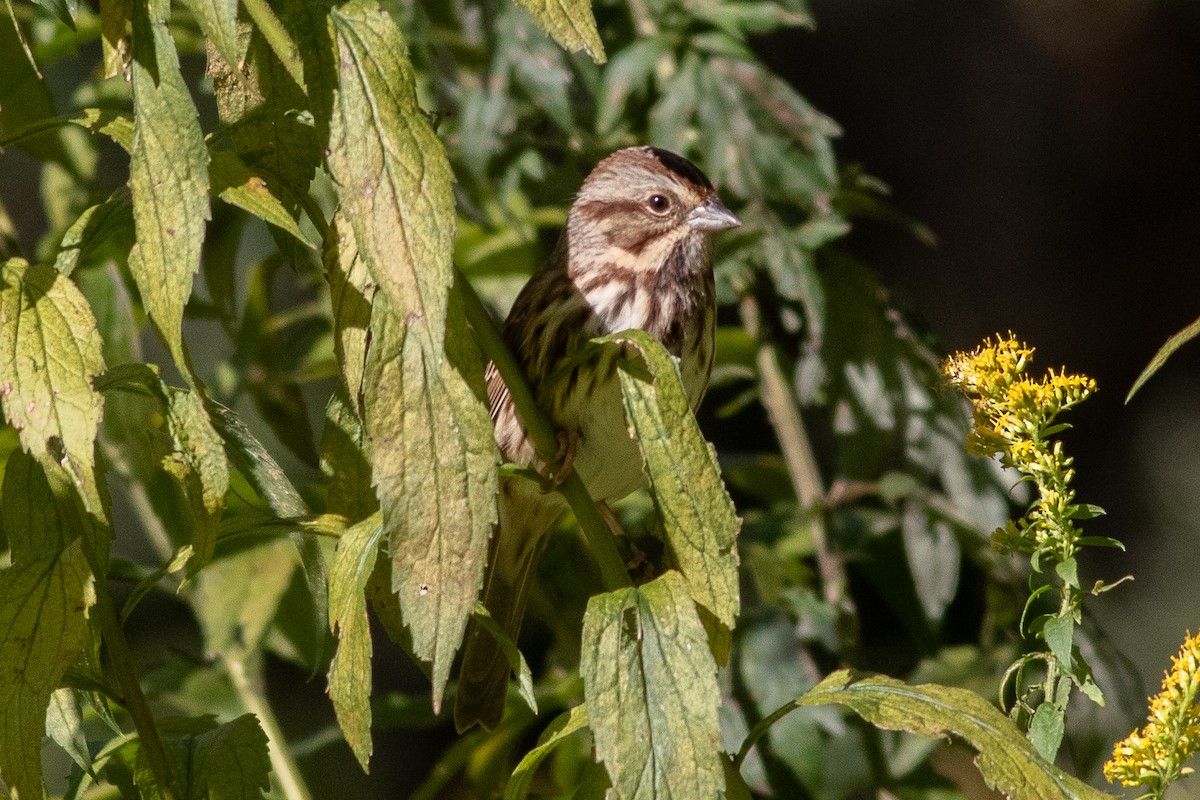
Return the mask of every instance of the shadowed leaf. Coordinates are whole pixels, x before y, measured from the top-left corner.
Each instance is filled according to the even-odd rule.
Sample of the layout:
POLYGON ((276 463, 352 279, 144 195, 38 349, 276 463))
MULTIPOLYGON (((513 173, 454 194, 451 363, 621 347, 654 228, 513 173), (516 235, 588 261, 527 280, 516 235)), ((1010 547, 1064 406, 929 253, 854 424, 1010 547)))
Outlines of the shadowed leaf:
POLYGON ((1125 400, 1127 404, 1134 395, 1163 365, 1172 354, 1180 347, 1200 334, 1200 319, 1198 319, 1168 339, 1139 376, 1130 390, 1125 400))
POLYGON ((87 641, 87 610, 95 601, 91 575, 79 539, 64 550, 0 571, 0 710, 0 774, 9 789, 23 798, 43 798, 41 756, 47 709, 51 695, 87 641))

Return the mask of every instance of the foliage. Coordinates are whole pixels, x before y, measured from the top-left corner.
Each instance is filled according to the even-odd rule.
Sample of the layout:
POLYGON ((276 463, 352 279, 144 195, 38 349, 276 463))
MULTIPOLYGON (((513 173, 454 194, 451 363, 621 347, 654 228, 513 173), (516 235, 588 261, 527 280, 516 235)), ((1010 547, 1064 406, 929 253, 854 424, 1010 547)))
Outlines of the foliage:
MULTIPOLYGON (((886 205, 884 185, 833 157, 838 128, 754 55, 752 36, 813 23, 802 0, 573 2, 228 0, 213 2, 39 0, 11 4, 0 38, 0 145, 36 160, 43 225, 0 207, 0 496, 7 561, 0 575, 0 780, 13 797, 247 797, 310 797, 309 784, 350 797, 387 732, 414 728, 436 746, 435 763, 405 762, 413 796, 731 797, 848 797, 873 786, 899 797, 944 797, 953 787, 932 765, 937 744, 892 738, 891 729, 961 737, 978 750, 987 780, 1014 797, 1024 781, 1066 796, 1098 795, 1055 769, 985 700, 1020 657, 1024 567, 988 549, 986 535, 1007 520, 1012 472, 963 450, 970 417, 959 398, 939 390, 938 357, 849 248, 854 226, 886 222, 927 240, 929 233, 886 205), (592 343, 617 355, 625 409, 652 486, 614 509, 627 535, 616 539, 574 474, 561 487, 574 512, 549 543, 521 642, 502 642, 518 680, 500 727, 453 737, 443 702, 455 692, 454 660, 479 590, 495 508, 499 463, 482 395, 484 361, 497 363, 543 457, 557 445, 491 320, 544 257, 583 174, 612 149, 642 141, 674 149, 697 161, 746 225, 718 242, 718 368, 698 426, 683 400, 676 368, 661 346, 633 331, 592 343), (265 691, 283 666, 325 682, 324 726, 302 741, 295 714, 276 713, 304 678, 265 691), (41 763, 44 730, 72 759, 66 780, 41 763), (930 687, 833 671, 871 668, 930 687), (875 725, 855 725, 824 702, 848 705, 875 725), (183 608, 185 634, 158 611, 183 608)), ((1042 637, 1081 686, 1086 628, 1046 633, 1042 637)))

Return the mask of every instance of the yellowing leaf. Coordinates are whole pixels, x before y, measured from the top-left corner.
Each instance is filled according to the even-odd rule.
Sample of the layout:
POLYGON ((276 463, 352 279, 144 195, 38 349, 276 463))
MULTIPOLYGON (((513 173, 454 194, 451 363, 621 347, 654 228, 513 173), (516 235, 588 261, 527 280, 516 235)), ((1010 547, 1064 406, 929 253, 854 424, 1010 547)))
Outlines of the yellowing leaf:
POLYGON ((23 798, 43 798, 41 756, 46 714, 51 695, 87 641, 87 611, 95 601, 92 578, 79 538, 64 550, 0 571, 0 776, 14 794, 23 798))
POLYGON ((482 365, 461 313, 448 313, 453 277, 451 258, 455 220, 450 168, 443 149, 417 102, 414 77, 400 33, 389 15, 371 0, 355 0, 330 12, 330 30, 338 51, 339 74, 332 117, 328 167, 341 192, 342 210, 354 233, 352 243, 339 226, 339 257, 348 269, 352 244, 381 291, 375 294, 362 402, 375 484, 393 563, 393 586, 412 632, 415 654, 432 663, 433 699, 437 707, 480 585, 488 537, 495 518, 496 462, 490 419, 482 400, 482 365))
POLYGON ((1006 716, 977 694, 966 689, 929 684, 910 686, 892 678, 841 670, 830 675, 797 700, 797 704, 809 706, 836 703, 850 708, 876 727, 941 738, 952 735, 965 741, 980 753, 975 761, 988 786, 1016 800, 1111 800, 1112 796, 1091 787, 1039 757, 1033 746, 1006 716))
POLYGON ((380 516, 373 515, 347 530, 339 540, 330 576, 329 619, 330 630, 338 637, 338 645, 328 673, 328 690, 339 723, 351 748, 364 771, 368 771, 368 763, 372 752, 370 695, 371 691, 371 660, 372 648, 366 604, 366 586, 376 562, 379 542, 382 533, 380 516))
POLYGON ((620 343, 635 349, 640 359, 625 358, 618 369, 628 423, 641 450, 655 503, 660 510, 671 554, 690 587, 695 601, 710 611, 726 628, 732 628, 739 609, 738 560, 736 545, 740 522, 722 481, 713 448, 703 438, 683 390, 675 360, 659 342, 643 331, 628 331, 598 340, 613 346, 620 343))
POLYGON ((564 48, 573 53, 583 49, 598 64, 605 62, 606 58, 603 45, 597 30, 590 0, 518 0, 519 4, 527 9, 534 17, 540 26, 564 48))
POLYGON ((168 422, 177 452, 174 457, 164 460, 164 467, 181 485, 192 504, 193 530, 193 558, 189 561, 188 573, 191 577, 210 560, 216 545, 217 531, 230 476, 223 440, 212 427, 201 400, 194 391, 171 389, 167 391, 168 422))
POLYGON ((100 520, 106 519, 94 472, 94 444, 103 410, 103 398, 92 386, 92 378, 104 371, 100 339, 90 307, 75 285, 48 266, 29 266, 15 258, 0 266, 0 400, 6 420, 18 431, 22 447, 38 460, 52 484, 72 487, 80 494, 89 513, 100 520))
POLYGON ((132 82, 135 123, 129 178, 137 239, 130 258, 130 267, 147 312, 156 324, 181 372, 190 380, 191 370, 184 354, 181 329, 184 307, 192 291, 193 278, 199 267, 206 220, 210 218, 208 195, 207 155, 195 108, 180 71, 174 43, 165 22, 151 17, 144 5, 134 4, 132 82))
POLYGON ((232 152, 227 150, 214 150, 209 168, 213 192, 224 201, 284 230, 307 247, 313 247, 301 231, 296 220, 272 191, 270 183, 261 170, 248 165, 232 152))
POLYGON ((597 758, 605 764, 613 785, 613 797, 623 800, 647 798, 715 798, 724 788, 718 709, 717 669, 687 584, 679 573, 671 571, 642 586, 598 595, 590 599, 584 621, 581 666, 589 725, 593 729, 597 758))

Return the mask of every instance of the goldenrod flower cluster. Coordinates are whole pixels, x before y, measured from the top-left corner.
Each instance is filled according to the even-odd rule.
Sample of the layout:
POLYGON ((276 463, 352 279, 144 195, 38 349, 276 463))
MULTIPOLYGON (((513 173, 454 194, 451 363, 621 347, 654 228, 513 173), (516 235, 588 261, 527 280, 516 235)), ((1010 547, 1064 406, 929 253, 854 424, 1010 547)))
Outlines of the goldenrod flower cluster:
POLYGON ((1194 636, 1189 633, 1178 655, 1173 658, 1171 668, 1164 676, 1161 693, 1151 698, 1147 725, 1115 745, 1112 758, 1104 767, 1104 774, 1108 781, 1129 786, 1139 785, 1147 788, 1149 797, 1160 798, 1170 783, 1191 771, 1183 766, 1189 756, 1200 749, 1200 672, 1200 633, 1194 636))
POLYGON ((1074 493, 1067 488, 1073 476, 1072 460, 1064 454, 1060 443, 1048 439, 1061 428, 1053 424, 1058 414, 1089 397, 1097 389, 1091 377, 1052 370, 1038 381, 1025 374, 1034 350, 1010 335, 989 339, 971 353, 957 353, 948 360, 943 370, 953 384, 969 398, 974 408, 974 426, 968 445, 972 451, 985 455, 1000 453, 1005 464, 1033 479, 1041 494, 1022 526, 1011 525, 997 533, 996 545, 1031 553, 1070 532, 1074 493))

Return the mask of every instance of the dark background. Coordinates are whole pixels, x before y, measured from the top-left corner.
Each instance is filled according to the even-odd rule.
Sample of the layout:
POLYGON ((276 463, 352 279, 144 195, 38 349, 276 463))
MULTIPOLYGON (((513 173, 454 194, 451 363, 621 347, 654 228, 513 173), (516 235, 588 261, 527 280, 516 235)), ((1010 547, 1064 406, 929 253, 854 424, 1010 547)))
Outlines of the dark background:
POLYGON ((1127 406, 1123 401, 1135 379, 1165 340, 1200 315, 1197 273, 1200 256, 1200 3, 1165 0, 812 0, 816 31, 785 31, 760 42, 760 53, 813 103, 844 127, 837 154, 843 163, 857 162, 892 186, 894 204, 933 228, 940 242, 931 249, 895 231, 858 230, 852 242, 907 307, 951 350, 972 348, 986 335, 1011 330, 1037 348, 1035 370, 1063 365, 1096 378, 1101 392, 1069 414, 1068 452, 1075 455, 1080 499, 1106 507, 1108 517, 1088 523, 1086 532, 1122 539, 1128 553, 1088 552, 1081 563, 1086 582, 1134 573, 1136 580, 1090 604, 1153 690, 1186 631, 1200 626, 1200 340, 1178 352, 1127 406))

